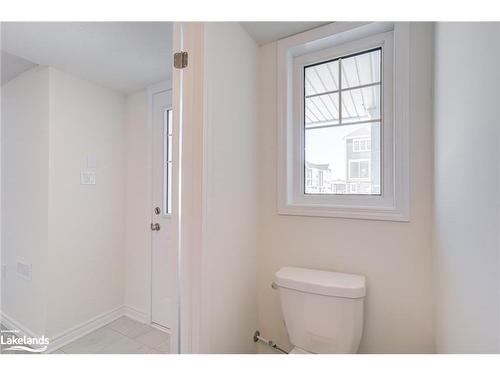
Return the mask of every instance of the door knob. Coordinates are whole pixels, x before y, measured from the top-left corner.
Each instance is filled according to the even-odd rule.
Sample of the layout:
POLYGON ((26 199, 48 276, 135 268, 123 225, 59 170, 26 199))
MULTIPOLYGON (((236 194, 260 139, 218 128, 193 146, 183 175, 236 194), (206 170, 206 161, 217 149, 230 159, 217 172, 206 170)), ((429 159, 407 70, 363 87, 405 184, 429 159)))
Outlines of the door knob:
POLYGON ((151 223, 151 230, 154 231, 158 231, 160 230, 160 226, 159 223, 151 223))

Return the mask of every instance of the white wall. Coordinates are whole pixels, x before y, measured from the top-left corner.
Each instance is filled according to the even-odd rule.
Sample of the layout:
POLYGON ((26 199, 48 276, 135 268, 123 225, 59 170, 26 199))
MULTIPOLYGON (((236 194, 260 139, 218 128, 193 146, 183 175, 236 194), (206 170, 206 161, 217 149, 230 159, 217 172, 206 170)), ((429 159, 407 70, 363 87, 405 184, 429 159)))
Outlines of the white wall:
POLYGON ((437 351, 443 353, 496 353, 500 350, 499 341, 499 249, 500 201, 498 197, 500 172, 498 109, 500 102, 499 90, 500 78, 498 68, 500 64, 500 27, 498 23, 438 23, 436 27, 435 48, 435 206, 436 223, 435 262, 436 286, 436 325, 437 351))
POLYGON ((126 190, 125 217, 125 304, 142 314, 147 315, 150 308, 148 304, 148 291, 150 287, 150 259, 148 255, 151 250, 151 234, 149 227, 151 220, 150 210, 151 192, 151 150, 152 140, 151 127, 148 122, 149 116, 148 98, 147 91, 143 90, 127 96, 126 160, 126 179, 125 186, 126 190))
POLYGON ((47 300, 48 335, 55 334, 117 307, 123 305, 125 197, 125 99, 123 95, 51 68, 50 73, 50 172, 49 195, 49 248, 48 269, 49 279, 47 300), (80 185, 80 170, 86 167, 88 153, 97 156, 96 185, 80 185))
POLYGON ((205 74, 206 78, 205 137, 205 164, 206 168, 205 207, 205 230, 202 283, 202 351, 213 353, 250 353, 255 351, 252 335, 257 326, 256 269, 257 242, 256 235, 258 195, 257 187, 260 182, 257 174, 258 150, 257 97, 258 49, 255 43, 238 23, 205 23, 205 74))
POLYGON ((3 312, 30 331, 51 337, 106 312, 122 306, 124 299, 125 199, 125 99, 123 95, 50 68, 35 68, 17 77, 2 88, 2 141, 3 221, 3 252, 8 269, 6 282, 3 288, 3 312), (88 154, 97 155, 97 185, 80 185, 80 170, 85 168, 88 154), (14 275, 17 259, 33 265, 33 281, 27 281, 14 275))
POLYGON ((49 72, 47 68, 33 68, 2 86, 2 146, 2 263, 8 267, 5 278, 2 282, 2 313, 24 325, 29 331, 40 335, 45 332, 46 282, 45 267, 48 249, 48 240, 47 221, 48 217, 49 153, 49 72), (16 261, 32 264, 32 280, 28 281, 16 275, 16 261))
MULTIPOLYGON (((286 348, 291 348, 283 321, 277 293, 271 287, 275 272, 284 266, 297 266, 367 275, 367 295, 365 309, 365 327, 360 349, 361 353, 414 353, 433 352, 432 279, 431 237, 432 229, 433 166, 432 113, 432 24, 411 24, 411 87, 410 91, 411 163, 411 223, 291 216, 281 216, 276 214, 277 144, 276 42, 260 47, 260 158, 258 179, 260 186, 259 242, 258 249, 259 326, 261 333, 286 348)), ((265 347, 259 346, 259 351, 265 351, 265 347)))

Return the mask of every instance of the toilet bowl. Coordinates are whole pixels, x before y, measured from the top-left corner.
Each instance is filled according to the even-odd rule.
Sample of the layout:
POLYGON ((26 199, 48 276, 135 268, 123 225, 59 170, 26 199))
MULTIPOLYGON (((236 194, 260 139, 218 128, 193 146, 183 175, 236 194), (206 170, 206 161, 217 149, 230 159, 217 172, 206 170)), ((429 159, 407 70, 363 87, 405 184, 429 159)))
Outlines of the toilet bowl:
POLYGON ((359 347, 363 329, 363 320, 364 300, 366 293, 365 276, 293 267, 284 267, 275 274, 275 283, 279 293, 282 312, 291 343, 295 346, 290 354, 329 353, 356 353, 359 347))

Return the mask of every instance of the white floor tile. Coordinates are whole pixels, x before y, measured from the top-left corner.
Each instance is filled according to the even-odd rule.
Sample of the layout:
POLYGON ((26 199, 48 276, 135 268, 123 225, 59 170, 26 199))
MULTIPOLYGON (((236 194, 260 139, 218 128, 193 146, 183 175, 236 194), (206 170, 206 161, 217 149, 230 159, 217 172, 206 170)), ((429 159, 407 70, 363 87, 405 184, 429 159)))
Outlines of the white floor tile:
POLYGON ((156 329, 152 329, 151 331, 137 337, 136 340, 151 348, 155 349, 161 353, 170 353, 170 335, 164 332, 160 331, 156 329))
MULTIPOLYGON (((170 335, 145 324, 140 323, 126 317, 121 317, 108 325, 72 342, 50 354, 161 354, 170 352, 170 335)), ((0 348, 1 354, 31 354, 26 352, 5 352, 0 348)), ((15 335, 12 333, 3 332, 4 337, 15 335)), ((7 330, 2 324, 0 330, 7 330)))
POLYGON ((54 352, 54 354, 156 354, 169 353, 170 341, 170 335, 144 324, 132 320, 124 317, 118 319, 106 326, 70 343, 54 352))
POLYGON ((139 336, 152 330, 152 327, 142 323, 137 322, 127 317, 122 317, 110 323, 107 327, 112 329, 130 338, 135 338, 139 336))
POLYGON ((123 335, 109 328, 105 327, 93 332, 81 338, 74 341, 61 348, 63 352, 70 354, 92 354, 97 353, 104 349, 115 342, 120 340, 123 335))
POLYGON ((152 348, 150 348, 144 345, 144 346, 140 347, 142 348, 138 350, 136 354, 165 354, 160 352, 152 348))
POLYGON ((132 339, 125 336, 123 336, 116 340, 109 345, 105 347, 97 352, 99 354, 134 354, 141 353, 148 349, 138 342, 132 339))

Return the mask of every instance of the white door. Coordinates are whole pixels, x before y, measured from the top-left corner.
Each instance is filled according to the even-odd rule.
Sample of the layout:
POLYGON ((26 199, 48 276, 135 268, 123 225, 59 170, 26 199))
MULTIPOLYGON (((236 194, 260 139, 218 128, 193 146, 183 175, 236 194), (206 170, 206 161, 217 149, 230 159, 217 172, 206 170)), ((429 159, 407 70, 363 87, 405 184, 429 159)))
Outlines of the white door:
POLYGON ((153 142, 152 148, 153 192, 151 220, 152 240, 152 281, 151 318, 152 322, 166 328, 173 328, 175 309, 176 258, 174 238, 174 219, 172 213, 172 190, 174 173, 172 173, 173 140, 172 133, 173 128, 172 99, 171 89, 153 94, 152 104, 153 142))

